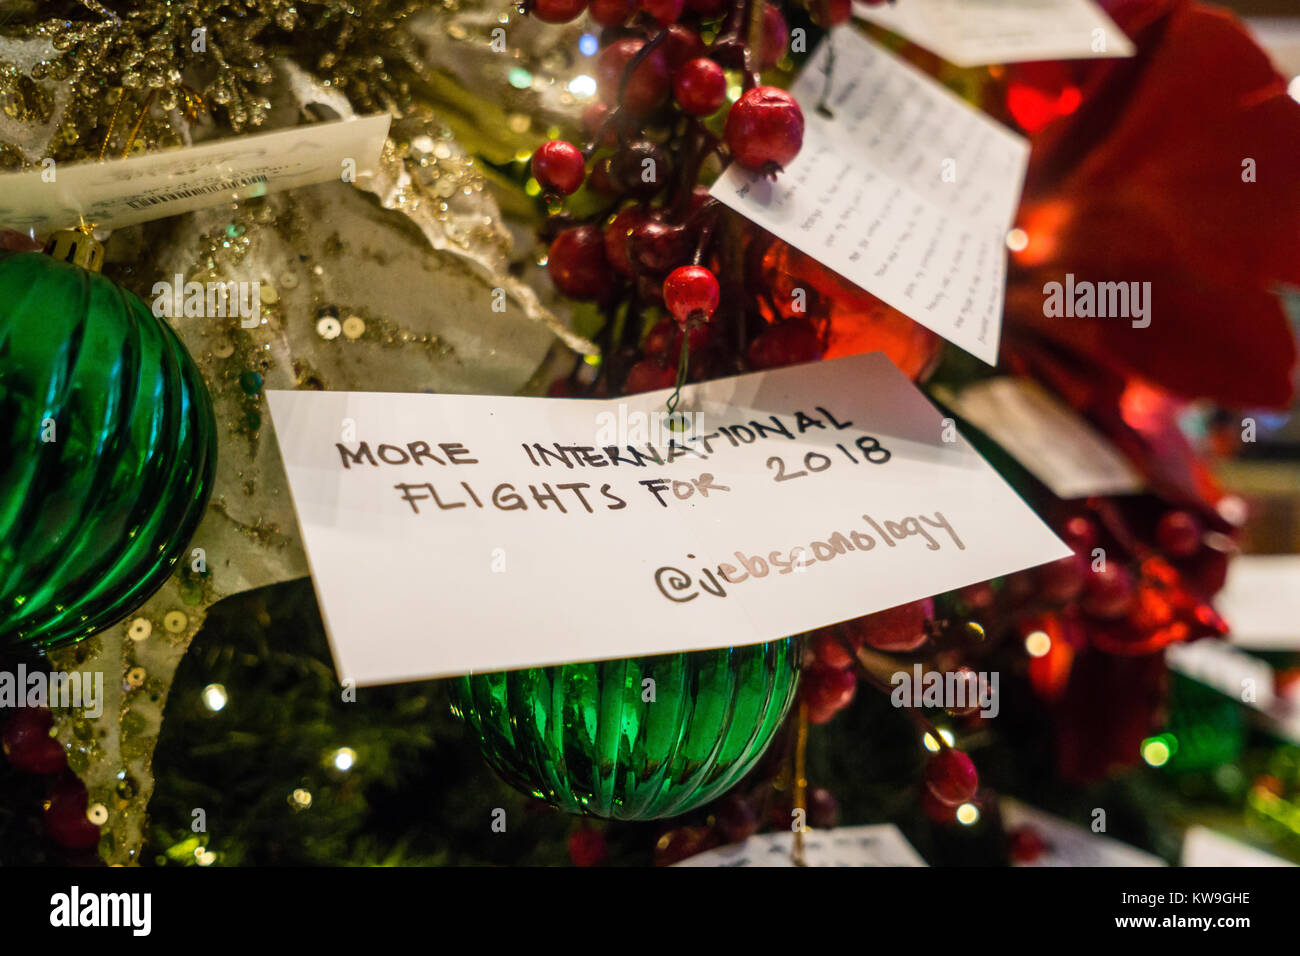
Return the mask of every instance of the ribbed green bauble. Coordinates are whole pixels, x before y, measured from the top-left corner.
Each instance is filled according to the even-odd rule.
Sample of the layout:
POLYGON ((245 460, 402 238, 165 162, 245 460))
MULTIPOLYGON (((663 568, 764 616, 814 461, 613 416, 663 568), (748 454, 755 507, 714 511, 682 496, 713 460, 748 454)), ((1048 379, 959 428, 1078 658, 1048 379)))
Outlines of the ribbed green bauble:
POLYGON ((800 640, 790 638, 770 643, 717 650, 470 675, 453 680, 453 711, 472 729, 488 763, 511 785, 566 811, 622 820, 641 820, 678 815, 713 800, 734 785, 757 762, 783 720, 796 692, 800 660, 800 640))
POLYGON ((83 638, 120 620, 141 605, 168 578, 202 516, 211 487, 216 459, 216 432, 211 400, 198 369, 171 328, 134 295, 92 270, 103 250, 87 237, 73 236, 50 248, 69 262, 36 252, 0 253, 0 645, 24 644, 46 648, 83 638))

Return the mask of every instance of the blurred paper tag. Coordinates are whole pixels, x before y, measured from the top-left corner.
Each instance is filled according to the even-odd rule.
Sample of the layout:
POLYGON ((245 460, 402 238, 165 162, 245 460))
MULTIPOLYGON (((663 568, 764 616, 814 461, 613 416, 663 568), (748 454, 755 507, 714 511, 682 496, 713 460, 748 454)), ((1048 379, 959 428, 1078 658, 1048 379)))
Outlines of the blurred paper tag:
MULTIPOLYGON (((804 835, 804 864, 813 867, 923 867, 928 865, 893 824, 882 824, 807 831, 804 835)), ((676 865, 686 867, 788 867, 795 865, 792 858, 793 834, 789 832, 776 832, 753 836, 741 843, 710 850, 683 860, 676 865)))
POLYGON ((933 331, 990 364, 996 364, 1005 284, 1006 234, 1014 219, 1029 151, 1028 142, 998 124, 919 71, 846 26, 833 32, 834 56, 828 118, 816 109, 824 91, 829 42, 823 40, 790 91, 800 104, 806 124, 801 152, 775 181, 733 163, 712 187, 711 194, 754 222, 933 331))
POLYGON ((1185 832, 1180 864, 1185 867, 1292 867, 1296 864, 1201 826, 1192 826, 1185 832))
POLYGON ((240 136, 179 149, 148 153, 125 159, 52 166, 46 169, 0 175, 0 226, 37 234, 78 225, 79 219, 100 228, 116 228, 175 215, 218 204, 332 180, 351 181, 374 172, 392 119, 387 113, 375 116, 301 125, 282 130, 240 136))
POLYGON ((1031 61, 1133 56, 1135 49, 1130 40, 1093 0, 904 0, 895 4, 875 6, 854 5, 855 15, 912 41, 960 67, 1031 61))
POLYGON ((966 420, 984 432, 1038 478, 1060 499, 1073 499, 1091 496, 1137 493, 1145 486, 1141 475, 1113 445, 1081 417, 1032 379, 1001 377, 980 381, 960 390, 936 389, 936 396, 966 420))
POLYGON ((1008 798, 1002 798, 998 804, 1006 830, 1026 828, 1035 833, 1045 845, 1044 851, 1034 859, 1016 863, 1021 866, 1052 867, 1161 867, 1167 865, 1164 860, 1090 829, 1092 821, 1088 821, 1089 826, 1082 826, 1008 798))
POLYGON ((1214 598, 1215 607, 1231 626, 1229 638, 1234 645, 1250 650, 1269 651, 1300 650, 1300 555, 1251 555, 1239 555, 1229 562, 1225 586, 1214 598))
POLYGON ((339 676, 363 684, 751 644, 774 640, 1050 561, 1071 553, 990 466, 958 436, 946 435, 938 410, 880 352, 685 386, 680 407, 688 430, 675 432, 664 416, 669 389, 609 400, 271 390, 269 406, 339 676))

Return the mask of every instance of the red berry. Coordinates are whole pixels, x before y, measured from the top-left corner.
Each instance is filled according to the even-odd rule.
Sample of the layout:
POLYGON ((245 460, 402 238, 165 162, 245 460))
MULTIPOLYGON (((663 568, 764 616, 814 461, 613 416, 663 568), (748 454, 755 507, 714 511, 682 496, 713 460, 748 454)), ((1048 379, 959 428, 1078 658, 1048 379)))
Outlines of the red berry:
POLYGON ((1132 576, 1126 568, 1114 562, 1108 562, 1101 569, 1090 574, 1086 581, 1081 602, 1082 609, 1091 616, 1104 619, 1116 619, 1125 616, 1133 606, 1136 590, 1132 576))
POLYGON ((609 158, 601 158, 594 163, 588 182, 591 189, 603 196, 616 196, 621 195, 621 191, 612 181, 609 170, 609 158))
POLYGON ((692 193, 690 202, 689 213, 693 215, 711 198, 708 187, 703 185, 697 185, 692 188, 692 193))
POLYGON ((682 13, 684 5, 684 0, 639 0, 639 7, 657 21, 661 27, 675 23, 682 13))
POLYGON ((1061 536, 1065 543, 1077 552, 1087 554, 1096 546, 1098 539, 1097 528, 1091 520, 1081 515, 1076 515, 1067 520, 1061 532, 1061 536))
POLYGON ((768 69, 774 66, 785 53, 789 40, 789 30, 785 19, 778 8, 770 3, 764 5, 762 51, 760 61, 760 69, 768 69))
MULTIPOLYGON (((852 18, 852 0, 814 0, 811 9, 813 21, 823 27, 831 27, 846 23, 852 18)), ((872 4, 870 0, 863 0, 870 5, 876 5, 884 0, 877 0, 877 4, 872 4)))
MULTIPOLYGON (((666 101, 670 87, 668 64, 662 48, 657 48, 638 64, 628 82, 624 104, 629 113, 635 116, 643 116, 655 110, 666 101)), ((605 48, 598 56, 596 71, 602 99, 611 104, 616 103, 623 74, 633 57, 639 52, 645 41, 634 37, 625 37, 605 48)))
POLYGON ((827 667, 843 670, 852 668, 854 660, 841 637, 839 627, 827 627, 813 633, 809 646, 817 662, 827 667))
POLYGON ((653 854, 654 865, 659 866, 671 865, 710 848, 717 843, 709 828, 698 826, 687 826, 665 832, 657 841, 653 854))
POLYGON ((552 140, 545 143, 534 152, 531 163, 532 175, 544 189, 564 195, 570 195, 582 186, 585 176, 585 160, 580 149, 565 141, 552 140))
POLYGON ((636 7, 636 0, 591 0, 589 8, 589 14, 596 23, 608 27, 615 27, 623 25, 630 18, 636 7))
POLYGON ((925 769, 924 778, 929 791, 943 804, 954 807, 970 801, 978 791, 978 775, 974 764, 966 754, 950 747, 946 747, 931 757, 925 769))
POLYGON ((647 334, 642 346, 643 351, 647 356, 651 356, 675 363, 681 350, 683 334, 689 335, 691 352, 695 352, 706 346, 711 336, 709 326, 702 322, 689 322, 685 331, 675 320, 664 318, 657 321, 647 334))
POLYGON ((668 34, 661 46, 670 73, 676 73, 684 63, 692 59, 705 56, 706 50, 705 44, 697 32, 683 25, 675 23, 668 27, 668 34))
POLYGON ((96 846, 100 838, 99 827, 87 820, 88 797, 86 789, 75 776, 70 775, 55 783, 45 804, 44 825, 47 833, 58 845, 71 849, 82 849, 96 846))
POLYGON ((664 280, 663 297, 668 310, 683 326, 690 318, 711 317, 718 305, 720 294, 719 282, 711 271, 701 266, 690 265, 677 268, 664 280))
POLYGON ((613 155, 610 160, 609 170, 611 179, 615 186, 628 195, 646 199, 651 198, 667 184, 670 178, 669 164, 662 149, 650 140, 639 140, 628 144, 613 155))
POLYGON ((835 827, 839 823, 840 810, 838 802, 834 796, 825 787, 811 787, 806 794, 807 823, 812 827, 826 829, 835 827))
POLYGON ((603 231, 596 225, 582 225, 563 230, 551 244, 548 255, 548 271, 553 282, 560 292, 572 298, 582 300, 600 300, 614 289, 614 276, 606 259, 603 231))
POLYGON ((1165 513, 1156 525, 1156 540, 1163 551, 1171 557, 1178 558, 1189 557, 1200 550, 1203 530, 1200 521, 1193 515, 1185 511, 1177 510, 1165 513))
POLYGON ((951 675, 957 682, 957 686, 964 702, 964 706, 955 706, 948 709, 949 713, 956 717, 968 716, 980 710, 982 706, 981 697, 981 689, 986 699, 991 699, 992 689, 991 685, 968 666, 961 665, 950 675, 945 675, 945 682, 951 675))
POLYGON ((933 601, 928 598, 847 621, 845 627, 850 641, 858 645, 866 644, 876 649, 889 652, 909 652, 917 649, 927 641, 927 623, 933 615, 933 601))
MULTIPOLYGON (((602 129, 611 112, 610 106, 596 99, 588 104, 580 115, 583 128, 590 137, 595 137, 602 129)), ((617 132, 612 129, 607 129, 601 139, 603 145, 612 146, 617 143, 617 132)))
POLYGON ((938 800, 927 786, 921 788, 920 804, 923 811, 927 817, 935 823, 944 824, 951 824, 956 822, 955 808, 947 805, 938 800))
POLYGON ((690 257, 692 236, 684 226, 667 224, 655 219, 650 219, 634 227, 628 238, 628 248, 631 258, 640 268, 655 274, 665 274, 683 263, 690 257))
POLYGON ((557 24, 572 21, 582 13, 586 6, 586 0, 534 0, 530 10, 530 14, 547 23, 557 24))
POLYGON ((696 58, 685 63, 677 73, 674 82, 674 95, 679 105, 688 113, 698 116, 707 116, 717 111, 726 99, 726 78, 723 69, 715 62, 706 58, 696 58))
POLYGON ((749 364, 756 369, 770 369, 817 360, 821 357, 822 351, 821 343, 814 329, 806 322, 791 320, 769 328, 754 339, 748 350, 749 364))
POLYGON ((761 820, 752 802, 734 794, 731 794, 720 800, 715 809, 715 826, 725 841, 731 843, 742 842, 757 832, 761 824, 761 820))
POLYGON ((801 148, 804 130, 804 117, 798 104, 790 94, 776 87, 760 86, 745 92, 729 111, 725 126, 725 137, 733 158, 744 167, 768 172, 771 166, 784 167, 793 160, 801 148))
POLYGON ((646 358, 636 363, 628 372, 624 386, 625 393, 632 394, 674 387, 676 383, 676 370, 653 358, 646 358))
POLYGON ((607 845, 603 831, 584 826, 568 834, 567 845, 570 858, 574 865, 581 867, 596 866, 604 862, 607 857, 607 845))
POLYGON ((634 205, 619 212, 604 229, 604 240, 606 256, 610 264, 622 274, 629 276, 634 274, 633 265, 629 258, 628 245, 628 238, 633 229, 648 219, 649 214, 643 207, 634 205))
POLYGON ((1019 863, 1033 863, 1048 849, 1048 845, 1039 833, 1030 826, 1022 826, 1008 833, 1008 853, 1012 862, 1019 863))
POLYGON ((857 683, 855 676, 852 672, 816 665, 805 670, 801 690, 808 705, 808 718, 811 723, 818 724, 826 723, 851 702, 855 694, 857 683))
POLYGON ((1079 554, 1071 554, 1039 568, 1039 588, 1041 595, 1045 600, 1055 603, 1062 603, 1070 601, 1077 597, 1083 588, 1088 570, 1086 561, 1079 554))
POLYGON ((721 15, 727 4, 727 0, 686 0, 686 8, 705 17, 715 17, 721 15))
POLYGON ((24 708, 16 710, 5 724, 0 739, 0 744, 13 767, 20 772, 42 775, 58 773, 66 768, 66 760, 63 748, 49 733, 52 726, 52 714, 45 708, 24 708))

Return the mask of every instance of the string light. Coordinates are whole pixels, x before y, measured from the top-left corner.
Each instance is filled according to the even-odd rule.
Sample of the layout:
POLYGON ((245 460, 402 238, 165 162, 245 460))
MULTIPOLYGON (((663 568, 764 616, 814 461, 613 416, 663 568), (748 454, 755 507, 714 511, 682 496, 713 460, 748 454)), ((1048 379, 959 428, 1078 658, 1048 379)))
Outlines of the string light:
MULTIPOLYGON (((923 744, 926 749, 932 753, 937 752, 941 749, 939 744, 928 731, 923 738, 923 744)), ((955 744, 955 738, 951 731, 946 728, 939 728, 939 734, 943 741, 950 747, 955 744)))
POLYGON ((1024 642, 1027 653, 1032 657, 1040 658, 1046 655, 1051 647, 1051 639, 1047 633, 1041 630, 1036 630, 1027 635, 1024 642))
POLYGON ((340 771, 345 772, 351 769, 354 765, 356 759, 356 755, 355 751, 347 747, 342 747, 335 751, 331 759, 334 767, 340 771))
POLYGON ((203 702, 207 709, 213 712, 217 712, 223 709, 229 700, 225 687, 217 682, 205 687, 201 693, 203 702))
POLYGON ((980 820, 980 814, 978 809, 973 803, 964 803, 957 808, 956 813, 957 820, 964 825, 972 825, 980 820))

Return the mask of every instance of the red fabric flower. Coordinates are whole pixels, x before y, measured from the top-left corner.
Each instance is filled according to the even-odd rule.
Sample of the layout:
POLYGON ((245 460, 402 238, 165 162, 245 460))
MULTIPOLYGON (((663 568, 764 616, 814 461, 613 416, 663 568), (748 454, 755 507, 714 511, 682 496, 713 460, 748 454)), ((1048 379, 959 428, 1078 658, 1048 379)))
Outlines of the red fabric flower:
MULTIPOLYGON (((1139 378, 1187 399, 1205 398, 1236 407, 1283 407, 1291 400, 1296 346, 1275 290, 1279 283, 1300 284, 1300 182, 1294 159, 1300 155, 1300 106, 1287 95, 1284 80, 1233 17, 1186 0, 1112 0, 1109 11, 1139 46, 1134 58, 1092 61, 1069 68, 1078 73, 1079 104, 1032 136, 1033 147, 1019 219, 1029 244, 1013 256, 1008 286, 1005 354, 1056 352, 1059 362, 1109 374, 1117 383, 1139 378), (1136 329, 1125 318, 1065 318, 1044 316, 1045 283, 1064 282, 1067 272, 1078 282, 1151 282, 1150 326, 1136 329)), ((1045 101, 1071 106, 1071 96, 1051 98, 1051 85, 1032 75, 1045 101)), ((1011 89, 1027 85, 1010 69, 1011 89)))

